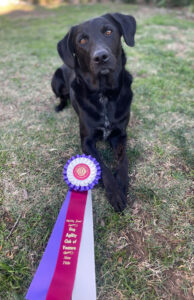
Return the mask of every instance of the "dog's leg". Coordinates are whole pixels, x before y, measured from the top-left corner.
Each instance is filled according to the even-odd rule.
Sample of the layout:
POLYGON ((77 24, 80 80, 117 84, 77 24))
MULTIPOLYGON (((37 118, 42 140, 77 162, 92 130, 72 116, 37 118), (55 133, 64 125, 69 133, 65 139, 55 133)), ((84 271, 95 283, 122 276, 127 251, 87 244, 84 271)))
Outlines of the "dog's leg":
POLYGON ((109 141, 112 148, 114 152, 114 154, 118 163, 118 165, 115 173, 114 176, 123 193, 124 193, 125 197, 127 196, 128 186, 128 161, 126 153, 126 141, 127 137, 125 133, 124 135, 118 135, 111 137, 110 137, 109 141))
POLYGON ((51 83, 51 85, 52 89, 55 94, 57 98, 60 98, 60 103, 56 106, 55 107, 55 111, 58 112, 64 109, 67 105, 67 101, 69 98, 69 93, 68 89, 67 84, 64 79, 63 72, 61 68, 57 69, 53 76, 51 83))
POLYGON ((58 112, 62 111, 67 105, 69 97, 68 95, 66 96, 61 95, 60 98, 60 103, 59 104, 55 106, 55 111, 58 112))
POLYGON ((108 199, 110 203, 113 207, 116 212, 120 212, 123 211, 126 206, 126 198, 124 194, 120 188, 117 182, 111 172, 105 165, 100 156, 96 148, 96 142, 93 137, 90 137, 81 135, 81 139, 82 149, 84 153, 92 156, 95 157, 100 164, 102 172, 102 177, 106 192, 108 199))

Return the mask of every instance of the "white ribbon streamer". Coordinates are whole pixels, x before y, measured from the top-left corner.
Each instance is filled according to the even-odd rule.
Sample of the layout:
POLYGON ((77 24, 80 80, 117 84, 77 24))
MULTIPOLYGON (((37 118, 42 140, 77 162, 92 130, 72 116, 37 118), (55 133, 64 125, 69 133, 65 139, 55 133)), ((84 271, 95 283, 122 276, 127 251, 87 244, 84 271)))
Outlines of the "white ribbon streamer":
POLYGON ((76 274, 73 292, 72 296, 72 300, 96 300, 96 289, 95 268, 94 245, 93 221, 92 202, 91 189, 88 193, 85 211, 84 221, 83 225, 82 234, 78 259, 76 274))

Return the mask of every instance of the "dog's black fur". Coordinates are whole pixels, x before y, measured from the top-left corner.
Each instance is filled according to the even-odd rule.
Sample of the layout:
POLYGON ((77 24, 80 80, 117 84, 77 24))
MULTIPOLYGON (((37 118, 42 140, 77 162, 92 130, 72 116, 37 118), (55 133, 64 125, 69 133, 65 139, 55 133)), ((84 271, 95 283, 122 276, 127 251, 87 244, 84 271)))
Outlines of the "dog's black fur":
POLYGON ((131 90, 132 76, 125 70, 126 58, 121 43, 121 36, 123 36, 127 45, 134 46, 134 37, 136 29, 136 23, 134 17, 116 13, 112 14, 106 14, 101 17, 93 19, 79 25, 72 27, 66 35, 58 44, 58 52, 64 63, 62 67, 57 69, 53 77, 51 85, 56 97, 60 98, 60 103, 56 108, 57 112, 61 110, 67 105, 67 99, 69 98, 79 118, 81 143, 83 152, 96 158, 101 165, 103 181, 108 198, 115 210, 119 212, 123 210, 126 206, 126 200, 128 184, 128 162, 126 154, 126 128, 128 124, 130 115, 130 107, 133 95, 131 90), (96 147, 96 141, 103 138, 109 142, 115 154, 118 164, 115 174, 113 175, 109 168, 103 162, 96 147))

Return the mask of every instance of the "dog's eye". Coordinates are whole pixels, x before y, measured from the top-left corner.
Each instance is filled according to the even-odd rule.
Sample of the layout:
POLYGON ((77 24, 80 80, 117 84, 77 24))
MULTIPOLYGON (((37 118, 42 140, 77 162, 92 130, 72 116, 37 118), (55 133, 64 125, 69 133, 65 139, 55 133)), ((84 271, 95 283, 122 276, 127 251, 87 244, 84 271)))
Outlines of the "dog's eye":
POLYGON ((81 40, 79 41, 81 45, 83 45, 87 43, 88 39, 86 38, 81 38, 81 40))
POLYGON ((105 31, 105 35, 108 36, 110 36, 112 34, 112 30, 110 29, 109 29, 105 31))

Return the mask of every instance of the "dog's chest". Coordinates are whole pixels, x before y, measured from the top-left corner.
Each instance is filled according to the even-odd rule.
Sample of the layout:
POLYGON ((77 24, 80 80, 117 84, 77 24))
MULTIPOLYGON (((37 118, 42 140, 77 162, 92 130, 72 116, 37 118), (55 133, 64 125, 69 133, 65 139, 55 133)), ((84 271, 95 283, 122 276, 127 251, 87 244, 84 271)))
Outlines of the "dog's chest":
POLYGON ((101 123, 99 127, 103 132, 103 138, 106 139, 107 139, 111 132, 112 131, 111 124, 109 117, 108 110, 108 98, 102 94, 100 94, 99 97, 99 102, 100 102, 102 106, 101 115, 101 123))

